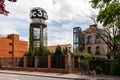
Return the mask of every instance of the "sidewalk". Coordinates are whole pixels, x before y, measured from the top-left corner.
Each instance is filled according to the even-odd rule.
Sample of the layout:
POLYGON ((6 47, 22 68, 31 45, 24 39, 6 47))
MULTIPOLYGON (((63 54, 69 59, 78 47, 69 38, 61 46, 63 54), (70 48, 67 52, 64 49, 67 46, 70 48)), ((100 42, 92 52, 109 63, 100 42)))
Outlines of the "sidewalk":
POLYGON ((81 79, 90 80, 120 80, 120 77, 110 76, 92 76, 86 75, 82 75, 79 73, 72 73, 68 74, 58 73, 53 73, 39 72, 34 72, 20 71, 16 71, 4 70, 0 70, 0 73, 11 74, 25 75, 33 76, 37 76, 48 77, 57 78, 70 79, 77 80, 81 79))

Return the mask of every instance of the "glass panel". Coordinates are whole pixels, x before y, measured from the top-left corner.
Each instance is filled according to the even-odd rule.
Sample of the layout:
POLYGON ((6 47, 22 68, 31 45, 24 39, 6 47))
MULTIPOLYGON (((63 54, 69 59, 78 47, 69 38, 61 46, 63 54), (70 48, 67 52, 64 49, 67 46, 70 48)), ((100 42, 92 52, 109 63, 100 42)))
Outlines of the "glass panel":
POLYGON ((34 39, 40 39, 40 28, 34 28, 34 39))
POLYGON ((40 41, 34 41, 34 47, 39 47, 40 43, 40 41))
POLYGON ((78 42, 79 40, 79 34, 78 33, 74 33, 74 43, 78 42))
POLYGON ((73 30, 73 32, 77 32, 75 27, 73 30))

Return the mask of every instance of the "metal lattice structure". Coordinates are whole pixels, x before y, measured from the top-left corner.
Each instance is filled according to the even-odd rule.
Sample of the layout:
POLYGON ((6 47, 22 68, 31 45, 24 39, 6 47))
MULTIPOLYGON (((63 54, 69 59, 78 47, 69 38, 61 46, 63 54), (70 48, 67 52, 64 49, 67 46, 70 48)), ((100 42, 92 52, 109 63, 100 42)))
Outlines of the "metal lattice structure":
MULTIPOLYGON (((5 1, 6 0, 0 0, 0 14, 2 14, 6 16, 9 14, 9 10, 8 12, 5 8, 5 3, 4 5, 5 1)), ((7 0, 11 2, 16 2, 18 0, 7 0)))
POLYGON ((34 51, 34 49, 39 48, 42 46, 47 46, 47 24, 45 22, 48 18, 47 12, 42 8, 38 7, 36 7, 32 9, 31 8, 30 15, 31 20, 30 25, 30 29, 29 33, 30 31, 29 36, 29 47, 31 51, 34 51))

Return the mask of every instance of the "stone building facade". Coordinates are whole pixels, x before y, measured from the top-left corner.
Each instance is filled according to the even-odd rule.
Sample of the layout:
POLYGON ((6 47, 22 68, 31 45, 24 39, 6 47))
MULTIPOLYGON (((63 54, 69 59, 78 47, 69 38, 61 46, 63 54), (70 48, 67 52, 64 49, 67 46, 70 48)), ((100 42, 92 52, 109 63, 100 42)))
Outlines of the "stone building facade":
MULTIPOLYGON (((98 26, 94 25, 89 25, 91 26, 82 32, 84 36, 84 50, 87 51, 87 52, 92 54, 96 56, 105 56, 106 55, 108 51, 108 47, 107 46, 101 37, 95 32, 98 30, 100 33, 105 34, 106 34, 104 30, 103 29, 97 28, 97 30, 96 30, 96 27, 98 26)), ((106 39, 108 38, 104 37, 105 40, 108 40, 106 39)))

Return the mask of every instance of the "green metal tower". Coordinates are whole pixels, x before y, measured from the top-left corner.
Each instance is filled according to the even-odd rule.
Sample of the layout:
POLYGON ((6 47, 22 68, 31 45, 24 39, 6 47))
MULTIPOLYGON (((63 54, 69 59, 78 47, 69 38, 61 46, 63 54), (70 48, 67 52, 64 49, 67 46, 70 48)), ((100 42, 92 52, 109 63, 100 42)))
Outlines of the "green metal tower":
POLYGON ((30 16, 31 20, 30 24, 29 37, 29 51, 33 51, 35 48, 39 48, 42 44, 42 46, 47 46, 47 33, 46 29, 47 31, 47 26, 45 22, 46 19, 47 21, 48 17, 47 13, 43 8, 37 7, 35 8, 33 8, 30 12, 30 16))

